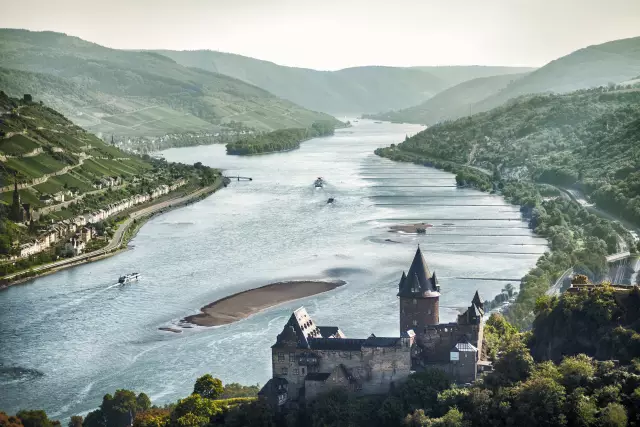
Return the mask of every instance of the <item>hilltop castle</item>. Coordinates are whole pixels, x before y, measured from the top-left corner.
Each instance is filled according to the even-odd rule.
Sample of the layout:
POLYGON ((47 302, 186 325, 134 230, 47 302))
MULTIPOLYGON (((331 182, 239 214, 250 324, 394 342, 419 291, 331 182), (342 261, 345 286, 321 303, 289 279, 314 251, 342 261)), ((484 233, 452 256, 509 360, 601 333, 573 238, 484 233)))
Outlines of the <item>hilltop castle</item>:
POLYGON ((401 333, 399 337, 378 337, 374 335, 361 339, 348 338, 337 326, 317 326, 303 307, 295 310, 272 346, 272 377, 258 394, 274 405, 283 405, 289 401, 310 400, 319 394, 336 387, 343 387, 354 393, 365 394, 387 393, 393 385, 405 381, 411 372, 429 367, 443 370, 454 382, 465 383, 474 381, 478 373, 488 364, 480 362, 482 352, 484 307, 477 291, 467 310, 457 318, 457 322, 439 324, 439 306, 440 288, 435 272, 431 273, 419 247, 407 274, 403 272, 398 287, 400 329, 401 333))

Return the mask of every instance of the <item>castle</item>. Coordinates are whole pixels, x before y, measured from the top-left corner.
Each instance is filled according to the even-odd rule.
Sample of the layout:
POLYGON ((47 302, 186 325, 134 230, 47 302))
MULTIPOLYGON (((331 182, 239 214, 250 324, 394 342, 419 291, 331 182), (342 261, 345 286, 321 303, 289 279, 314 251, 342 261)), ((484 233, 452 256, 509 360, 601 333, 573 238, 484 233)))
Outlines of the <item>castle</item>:
POLYGON ((469 383, 475 380, 479 372, 491 366, 486 362, 481 362, 484 306, 477 291, 466 311, 458 317, 457 322, 439 324, 439 306, 440 288, 435 272, 431 273, 419 247, 407 274, 403 272, 398 287, 400 329, 401 333, 399 337, 380 337, 373 335, 359 339, 349 338, 336 326, 317 326, 303 307, 295 310, 272 346, 272 377, 258 394, 277 407, 293 401, 311 400, 319 394, 340 386, 356 394, 376 394, 387 393, 394 385, 406 380, 411 372, 429 368, 441 369, 456 383, 469 383))

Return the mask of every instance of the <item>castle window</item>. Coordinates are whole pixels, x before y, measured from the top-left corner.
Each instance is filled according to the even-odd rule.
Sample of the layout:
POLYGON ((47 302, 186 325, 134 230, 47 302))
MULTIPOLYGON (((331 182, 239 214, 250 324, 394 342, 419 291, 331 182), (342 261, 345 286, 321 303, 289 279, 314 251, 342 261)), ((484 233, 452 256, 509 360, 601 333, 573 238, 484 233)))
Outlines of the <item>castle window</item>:
POLYGON ((282 367, 284 368, 281 368, 281 371, 283 375, 287 375, 288 373, 288 369, 286 367, 282 367))
POLYGON ((295 353, 289 353, 289 361, 291 362, 295 362, 295 353))
POLYGON ((299 368, 294 368, 293 371, 293 375, 297 375, 299 374, 298 369, 299 368))
POLYGON ((300 374, 304 376, 305 374, 305 369, 303 366, 300 371, 300 374))
POLYGON ((284 362, 285 360, 285 353, 278 353, 278 361, 280 362, 284 362))
POLYGON ((418 325, 418 321, 417 320, 413 320, 413 326, 417 326, 418 325))

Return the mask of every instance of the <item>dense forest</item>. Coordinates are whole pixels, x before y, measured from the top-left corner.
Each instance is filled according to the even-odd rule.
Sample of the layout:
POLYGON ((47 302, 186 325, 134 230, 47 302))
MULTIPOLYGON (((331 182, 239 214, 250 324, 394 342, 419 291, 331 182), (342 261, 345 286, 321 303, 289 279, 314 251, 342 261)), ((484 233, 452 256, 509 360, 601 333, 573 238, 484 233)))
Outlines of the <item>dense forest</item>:
MULTIPOLYGON (((560 297, 540 298, 535 309, 536 317, 532 332, 520 333, 499 314, 492 315, 485 326, 485 341, 495 369, 470 386, 455 386, 438 370, 428 370, 412 374, 406 382, 395 387, 386 395, 358 397, 338 388, 304 405, 284 411, 276 411, 255 397, 258 386, 245 387, 235 384, 224 385, 209 374, 197 379, 192 395, 168 405, 154 406, 145 394, 124 390, 105 395, 100 407, 83 418, 79 416, 70 417, 69 427, 210 427, 218 426, 357 427, 431 426, 450 427, 523 426, 611 427, 640 426, 640 309, 640 290, 616 291, 606 283, 594 290, 566 293, 560 297)), ((0 427, 53 427, 59 423, 48 419, 45 411, 22 411, 12 417, 0 412, 0 427)))
POLYGON ((542 95, 521 99, 491 111, 434 126, 408 139, 393 150, 388 150, 382 154, 395 159, 404 152, 421 156, 431 161, 443 160, 456 163, 480 166, 491 171, 496 171, 504 178, 519 178, 566 187, 574 186, 583 190, 605 209, 640 224, 640 106, 640 90, 621 91, 598 88, 565 95, 542 95))
POLYGON ((585 192, 603 209, 640 224, 640 91, 619 91, 612 88, 597 88, 564 95, 542 95, 523 98, 488 112, 433 126, 395 146, 376 150, 376 154, 398 161, 407 161, 439 168, 455 173, 458 185, 472 185, 484 191, 499 191, 511 202, 520 206, 532 229, 549 240, 552 251, 540 258, 535 268, 523 278, 517 299, 505 315, 520 328, 530 326, 536 301, 569 267, 598 281, 606 271, 605 256, 618 251, 623 240, 632 252, 638 249, 629 234, 618 224, 597 217, 576 203, 562 197, 558 188, 576 188, 585 192))
POLYGON ((324 121, 313 123, 310 129, 299 128, 283 129, 242 139, 226 144, 227 154, 238 155, 248 155, 284 151, 292 150, 299 147, 301 142, 316 137, 333 135, 335 128, 333 123, 324 121))

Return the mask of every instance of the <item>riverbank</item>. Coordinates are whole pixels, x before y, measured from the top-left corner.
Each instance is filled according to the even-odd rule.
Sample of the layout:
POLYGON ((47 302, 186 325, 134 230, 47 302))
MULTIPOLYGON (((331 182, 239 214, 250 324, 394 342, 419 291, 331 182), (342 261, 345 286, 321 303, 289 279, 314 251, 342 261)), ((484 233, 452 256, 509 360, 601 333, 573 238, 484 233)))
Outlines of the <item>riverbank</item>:
POLYGON ((239 321, 259 312, 276 305, 330 291, 346 284, 344 281, 327 282, 323 281, 290 281, 286 282, 279 282, 234 294, 211 303, 201 308, 202 313, 185 317, 182 321, 201 326, 219 326, 239 321))
POLYGON ((130 213, 128 218, 116 229, 112 238, 106 246, 95 251, 43 265, 33 267, 28 270, 14 273, 1 278, 0 290, 40 277, 83 264, 100 260, 117 254, 126 249, 126 245, 134 237, 145 222, 155 216, 166 212, 201 200, 224 186, 224 179, 219 179, 214 184, 199 189, 187 195, 159 202, 130 213))

